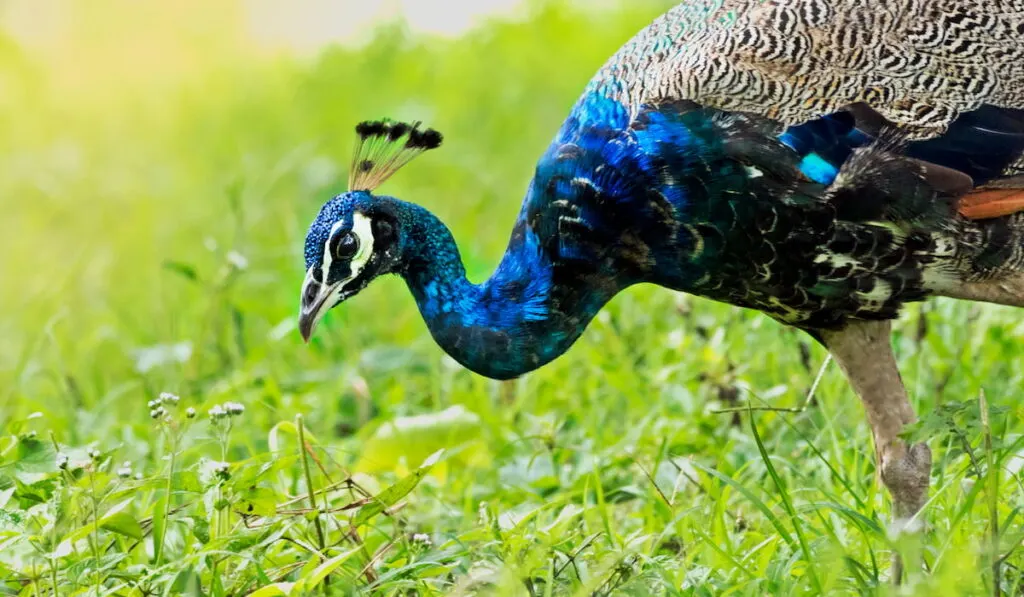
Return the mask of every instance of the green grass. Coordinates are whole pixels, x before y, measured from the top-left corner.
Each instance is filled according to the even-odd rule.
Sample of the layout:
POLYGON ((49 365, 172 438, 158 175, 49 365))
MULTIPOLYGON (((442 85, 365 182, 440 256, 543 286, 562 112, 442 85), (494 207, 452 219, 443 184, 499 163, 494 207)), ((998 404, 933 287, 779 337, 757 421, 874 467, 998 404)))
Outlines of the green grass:
POLYGON ((385 191, 430 207, 451 225, 474 279, 484 278, 499 259, 533 165, 589 77, 616 47, 668 3, 645 2, 596 16, 549 6, 520 24, 494 23, 459 40, 415 39, 388 27, 364 50, 327 49, 311 62, 222 49, 230 35, 187 40, 193 58, 128 83, 111 64, 70 55, 52 65, 8 42, 0 45, 0 208, 0 595, 241 595, 273 585, 295 594, 466 595, 700 595, 895 594, 888 584, 889 556, 899 549, 911 564, 905 595, 992 595, 993 551, 1006 595, 1024 591, 1021 459, 1021 312, 942 301, 912 307, 898 324, 895 342, 905 381, 920 412, 936 458, 925 533, 893 538, 887 530, 888 497, 876 479, 871 440, 860 405, 832 364, 806 412, 715 412, 729 407, 799 407, 826 355, 808 339, 759 315, 648 286, 617 296, 567 356, 507 387, 461 370, 434 345, 400 279, 382 280, 328 316, 308 348, 295 330, 305 228, 323 200, 343 189, 355 121, 383 116, 422 119, 446 133, 447 143, 387 182, 385 191), (147 404, 163 392, 181 396, 154 420, 147 404), (244 413, 211 420, 208 410, 227 401, 244 405, 244 413), (984 426, 976 398, 983 389, 992 412, 984 426))

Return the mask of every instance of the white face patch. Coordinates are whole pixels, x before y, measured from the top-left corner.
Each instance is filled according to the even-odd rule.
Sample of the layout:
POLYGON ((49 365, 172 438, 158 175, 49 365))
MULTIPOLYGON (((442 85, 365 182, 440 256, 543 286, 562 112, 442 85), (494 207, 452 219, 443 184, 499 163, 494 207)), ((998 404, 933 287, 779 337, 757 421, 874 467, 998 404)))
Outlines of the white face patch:
POLYGON ((357 254, 352 258, 351 265, 351 275, 349 280, 353 279, 358 276, 369 260, 373 253, 374 239, 371 219, 358 212, 353 212, 353 224, 352 231, 359 240, 359 248, 357 254))
MULTIPOLYGON (((351 261, 349 278, 339 281, 338 288, 344 287, 346 283, 358 276, 372 255, 374 241, 371 219, 358 212, 353 212, 353 225, 351 231, 357 238, 359 243, 359 249, 351 261)), ((340 228, 343 222, 337 222, 333 226, 325 244, 321 268, 322 278, 325 282, 333 262, 334 257, 330 249, 331 240, 340 228)))

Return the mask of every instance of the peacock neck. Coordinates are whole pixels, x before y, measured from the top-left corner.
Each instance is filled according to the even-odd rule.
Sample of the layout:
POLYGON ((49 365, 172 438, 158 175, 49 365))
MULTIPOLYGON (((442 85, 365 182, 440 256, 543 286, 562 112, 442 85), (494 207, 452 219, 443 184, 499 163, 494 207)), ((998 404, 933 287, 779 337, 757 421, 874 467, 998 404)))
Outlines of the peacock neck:
POLYGON ((495 272, 484 283, 474 284, 468 280, 457 246, 447 227, 431 213, 416 205, 403 203, 401 207, 403 224, 402 248, 405 267, 402 274, 435 341, 454 359, 476 373, 495 379, 514 378, 546 364, 566 351, 581 334, 591 319, 619 289, 612 284, 576 283, 572 276, 559 271, 546 257, 535 234, 521 219, 517 223, 507 250, 495 272))

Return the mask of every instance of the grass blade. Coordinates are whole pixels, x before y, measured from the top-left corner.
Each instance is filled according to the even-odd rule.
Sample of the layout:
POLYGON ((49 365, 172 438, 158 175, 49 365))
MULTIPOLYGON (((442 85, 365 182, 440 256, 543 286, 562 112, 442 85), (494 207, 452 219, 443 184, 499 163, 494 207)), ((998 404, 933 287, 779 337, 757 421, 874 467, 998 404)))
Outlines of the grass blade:
POLYGON ((692 462, 693 466, 725 483, 743 495, 753 505, 766 516, 771 523, 790 547, 796 549, 796 544, 788 531, 782 523, 766 504, 746 488, 730 477, 714 469, 705 466, 697 462, 692 462))
POLYGON ((753 413, 748 413, 750 420, 750 426, 754 439, 767 470, 778 490, 783 503, 792 523, 805 559, 812 582, 818 594, 822 594, 822 588, 810 550, 802 530, 800 522, 791 501, 789 494, 777 473, 765 448, 754 421, 753 413))

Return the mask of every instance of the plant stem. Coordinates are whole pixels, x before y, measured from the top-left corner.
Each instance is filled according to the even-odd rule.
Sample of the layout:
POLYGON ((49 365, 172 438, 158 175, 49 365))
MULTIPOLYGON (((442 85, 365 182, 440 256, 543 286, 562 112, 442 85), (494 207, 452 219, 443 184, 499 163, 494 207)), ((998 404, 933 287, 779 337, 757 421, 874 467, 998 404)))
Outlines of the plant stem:
MULTIPOLYGON (((229 417, 220 441, 221 453, 221 462, 227 462, 228 451, 233 422, 229 417)), ((217 510, 216 517, 217 531, 219 537, 227 534, 229 525, 228 514, 229 510, 226 508, 217 510)), ((224 499, 223 482, 218 487, 217 494, 218 502, 222 502, 224 499)))
MULTIPOLYGON (((224 501, 224 482, 223 480, 218 483, 216 491, 215 510, 213 514, 214 518, 213 525, 213 537, 220 538, 227 534, 227 508, 222 508, 218 506, 224 501)), ((228 448, 233 423, 229 416, 227 422, 219 437, 220 451, 220 462, 227 463, 228 448)), ((213 578, 219 576, 219 564, 227 558, 215 557, 212 560, 212 565, 211 569, 213 578)))
MULTIPOLYGON (((310 506, 314 513, 314 524, 317 534, 319 544, 321 559, 323 559, 326 546, 326 542, 325 537, 319 516, 319 511, 315 495, 315 491, 306 451, 306 446, 304 434, 304 425, 302 415, 298 414, 295 418, 295 426, 297 431, 300 455, 305 477, 310 506)), ((328 594, 329 580, 329 575, 324 581, 323 585, 325 594, 328 594)))
MULTIPOLYGON (((97 597, 99 597, 100 593, 99 552, 98 548, 99 528, 98 522, 99 514, 99 507, 100 503, 96 496, 94 478, 95 474, 91 467, 89 472, 90 488, 90 495, 93 506, 93 532, 91 536, 90 544, 92 548, 94 561, 94 571, 96 582, 95 589, 97 597)), ((94 467, 96 463, 91 464, 94 467)))
POLYGON ((51 579, 53 587, 53 594, 55 597, 59 594, 58 591, 58 580, 56 562, 56 557, 51 555, 50 561, 50 565, 51 579))
POLYGON ((1000 585, 1001 579, 999 549, 998 493, 998 469, 994 454, 988 408, 983 389, 979 393, 979 408, 983 432, 987 469, 987 488, 990 523, 991 566, 993 587, 992 593, 994 597, 1000 597, 1001 593, 1000 585))
POLYGON ((160 566, 164 551, 164 545, 168 527, 169 516, 172 506, 173 475, 176 462, 177 442, 177 438, 172 433, 169 437, 169 441, 171 448, 169 468, 165 488, 165 496, 164 500, 165 504, 164 511, 162 514, 163 522, 159 539, 159 550, 155 565, 160 566))

